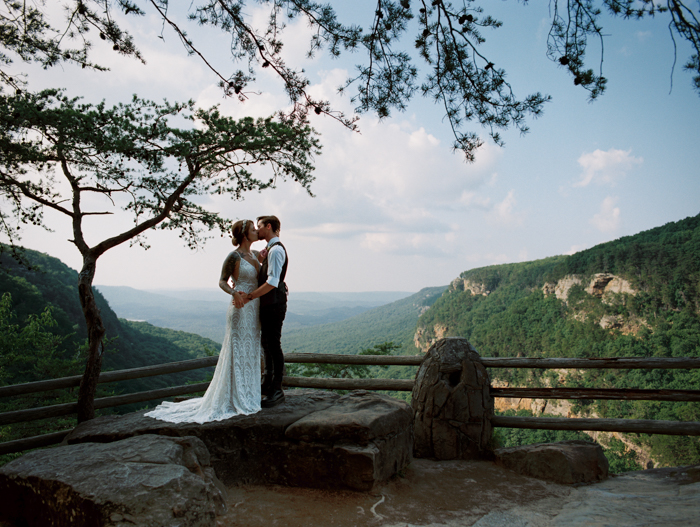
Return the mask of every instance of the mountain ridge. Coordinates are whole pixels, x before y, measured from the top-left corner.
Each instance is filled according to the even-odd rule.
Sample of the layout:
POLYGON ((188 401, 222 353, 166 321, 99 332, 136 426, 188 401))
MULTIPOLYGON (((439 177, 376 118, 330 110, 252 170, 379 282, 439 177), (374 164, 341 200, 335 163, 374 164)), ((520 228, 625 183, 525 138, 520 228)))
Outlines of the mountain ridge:
MULTIPOLYGON (((700 357, 700 219, 699 215, 593 247, 570 256, 555 256, 535 261, 491 266, 464 271, 418 320, 414 341, 424 351, 438 338, 456 336, 466 337, 482 356, 503 357, 700 357)), ((493 382, 505 386, 664 389, 699 389, 700 370, 590 370, 557 372, 549 370, 500 369, 489 371, 493 382)), ((576 400, 564 405, 572 416, 596 416, 607 418, 662 419, 684 421, 700 421, 700 404, 692 402, 630 401, 622 400, 594 401, 576 400)), ((658 466, 697 464, 700 460, 700 439, 696 437, 626 434, 623 442, 632 442, 658 466)), ((518 403, 512 411, 538 415, 547 409, 546 401, 532 401, 529 411, 518 403)), ((630 448, 620 444, 620 438, 611 438, 621 453, 629 453, 630 448)))

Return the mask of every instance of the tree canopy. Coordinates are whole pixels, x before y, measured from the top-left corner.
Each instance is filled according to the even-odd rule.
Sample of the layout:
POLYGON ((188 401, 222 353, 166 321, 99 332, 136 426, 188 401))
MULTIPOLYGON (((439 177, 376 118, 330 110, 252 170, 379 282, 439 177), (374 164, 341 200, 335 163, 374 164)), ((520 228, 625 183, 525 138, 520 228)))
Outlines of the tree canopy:
POLYGON ((100 369, 105 329, 91 288, 98 258, 108 250, 125 242, 138 243, 146 247, 143 235, 150 229, 175 229, 190 248, 198 247, 212 229, 228 230, 230 221, 197 203, 196 197, 206 195, 226 195, 239 200, 244 192, 264 189, 274 185, 277 178, 292 179, 310 192, 313 155, 320 152, 315 132, 302 121, 289 119, 233 119, 221 115, 217 108, 199 109, 192 103, 157 103, 134 97, 131 103, 108 107, 103 103, 94 106, 66 96, 60 90, 48 90, 37 93, 0 94, 0 197, 12 207, 0 210, 0 231, 13 242, 23 224, 30 223, 48 228, 42 215, 46 208, 65 216, 72 226, 73 243, 81 253, 83 262, 79 277, 79 295, 88 330, 89 348, 86 375, 79 394, 79 421, 93 418, 92 402, 100 369), (99 216, 121 213, 131 216, 133 223, 119 233, 121 222, 110 222, 117 232, 90 246, 84 234, 85 222, 99 216), (270 171, 264 179, 248 170, 251 165, 267 165, 270 171))
MULTIPOLYGON (((301 18, 313 29, 308 48, 309 55, 324 50, 332 56, 354 51, 359 58, 356 71, 341 90, 349 93, 358 113, 373 112, 381 118, 406 108, 408 101, 418 93, 439 103, 455 136, 454 146, 472 160, 483 139, 470 127, 473 122, 483 126, 494 142, 502 145, 501 131, 512 127, 526 133, 528 118, 539 116, 550 97, 539 92, 519 97, 496 60, 485 52, 486 32, 500 28, 502 23, 489 14, 489 1, 469 0, 451 2, 444 0, 378 0, 370 6, 369 27, 344 22, 331 3, 319 3, 309 0, 197 0, 190 3, 185 17, 170 0, 64 0, 66 20, 53 28, 42 3, 30 6, 15 0, 5 0, 0 37, 5 50, 48 67, 64 60, 86 67, 101 68, 88 59, 92 37, 110 42, 116 52, 143 60, 133 37, 121 29, 115 19, 116 11, 131 16, 155 15, 177 34, 183 46, 208 67, 226 95, 245 100, 259 70, 266 67, 282 80, 292 106, 288 118, 304 120, 309 112, 324 113, 355 129, 357 115, 346 116, 332 107, 329 102, 312 97, 307 90, 310 82, 305 71, 288 65, 281 55, 286 40, 293 37, 283 31, 290 21, 301 18), (194 25, 216 28, 230 37, 231 68, 225 71, 214 66, 214 57, 206 56, 203 45, 186 32, 194 25), (268 10, 267 25, 258 29, 253 20, 257 14, 253 8, 268 10)), ((628 19, 658 18, 666 22, 675 47, 676 39, 690 42, 690 56, 684 59, 683 67, 692 73, 694 88, 700 93, 700 23, 698 13, 681 0, 555 0, 549 3, 549 26, 546 55, 594 100, 605 91, 607 80, 603 71, 604 16, 628 19), (591 58, 586 55, 591 38, 601 43, 600 56, 591 58)), ((2 67, 0 78, 18 90, 22 84, 2 67)), ((13 59, 3 52, 0 61, 6 65, 13 59)), ((506 34, 489 32, 493 39, 504 38, 506 34)))
POLYGON ((277 177, 295 180, 309 192, 313 169, 312 158, 320 150, 313 129, 299 121, 245 118, 238 121, 221 115, 217 108, 196 110, 194 103, 156 103, 134 97, 131 103, 110 107, 83 103, 56 90, 47 90, 36 94, 0 95, 0 193, 12 206, 12 213, 0 212, 1 230, 11 240, 16 237, 16 225, 12 220, 43 225, 43 208, 52 209, 66 216, 72 223, 75 244, 84 255, 89 251, 96 257, 115 245, 134 239, 142 243, 141 235, 150 228, 177 230, 189 247, 196 247, 211 229, 228 230, 227 220, 197 204, 193 198, 200 195, 226 195, 239 200, 244 192, 272 187, 277 177), (134 226, 89 248, 83 238, 83 222, 94 216, 113 214, 120 209, 133 217, 134 226), (103 210, 85 210, 86 195, 103 197, 103 210), (268 165, 271 171, 264 179, 248 170, 253 165, 268 165), (67 184, 59 185, 58 176, 67 184))

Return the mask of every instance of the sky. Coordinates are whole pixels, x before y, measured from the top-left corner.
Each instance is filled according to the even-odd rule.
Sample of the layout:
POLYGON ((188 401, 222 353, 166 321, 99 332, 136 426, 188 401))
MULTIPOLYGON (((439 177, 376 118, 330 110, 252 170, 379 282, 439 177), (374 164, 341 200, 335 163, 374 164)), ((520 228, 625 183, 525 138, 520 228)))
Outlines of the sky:
MULTIPOLYGON (((664 19, 641 21, 603 20, 606 35, 603 71, 609 81, 606 93, 593 103, 565 72, 545 56, 549 14, 546 4, 512 2, 488 2, 490 13, 505 22, 501 29, 486 32, 484 50, 498 67, 504 68, 518 98, 539 91, 553 96, 538 119, 529 119, 530 132, 524 136, 513 130, 502 133, 506 147, 495 146, 478 124, 469 125, 485 139, 472 164, 451 149, 453 138, 440 106, 417 95, 405 111, 380 122, 373 115, 361 115, 357 134, 324 116, 311 115, 311 125, 321 134, 322 154, 315 159, 314 198, 293 182, 278 182, 277 189, 245 195, 241 202, 218 196, 204 198, 199 202, 236 221, 274 213, 282 222, 281 236, 290 258, 287 280, 291 292, 417 291, 425 287, 447 285, 463 271, 488 265, 527 261, 574 252, 700 213, 700 96, 691 88, 691 75, 681 69, 690 48, 677 38, 678 58, 673 74, 674 48, 664 19)), ((68 94, 111 104, 128 101, 133 93, 155 100, 195 100, 202 108, 218 104, 225 115, 264 117, 288 105, 280 82, 265 70, 260 71, 256 91, 245 103, 223 98, 212 74, 193 57, 188 57, 174 35, 164 29, 154 14, 118 19, 133 35, 148 65, 119 56, 97 39, 93 59, 111 68, 106 74, 66 66, 45 71, 19 63, 14 68, 28 72, 32 88, 64 87, 68 94)), ((149 233, 150 250, 124 244, 105 253, 97 263, 95 284, 128 286, 146 290, 216 288, 222 263, 232 247, 230 239, 216 237, 194 252, 186 248, 174 232, 149 233)), ((359 57, 350 53, 334 60, 320 53, 313 59, 304 58, 310 30, 296 20, 287 27, 284 54, 289 63, 305 69, 312 83, 310 92, 350 114, 354 105, 335 91, 351 73, 359 57)), ((55 256, 77 270, 81 265, 80 255, 72 243, 68 219, 50 211, 45 214, 55 232, 26 227, 20 244, 55 256)), ((214 30, 189 29, 190 36, 223 68, 229 67, 228 40, 214 30)), ((91 245, 131 225, 129 216, 93 217, 85 236, 91 245)), ((371 2, 334 2, 350 20, 366 23, 373 11, 371 2)), ((251 2, 250 12, 262 21, 264 13, 251 2)), ((590 46, 591 65, 597 66, 595 45, 590 46)))

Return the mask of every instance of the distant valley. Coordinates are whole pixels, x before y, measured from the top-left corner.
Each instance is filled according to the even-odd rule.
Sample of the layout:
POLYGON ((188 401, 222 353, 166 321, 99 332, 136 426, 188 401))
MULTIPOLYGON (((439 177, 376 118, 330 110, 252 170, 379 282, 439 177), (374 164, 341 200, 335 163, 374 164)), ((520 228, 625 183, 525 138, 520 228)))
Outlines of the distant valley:
MULTIPOLYGON (((97 285, 96 289, 100 291, 119 318, 137 321, 146 321, 155 326, 193 333, 222 343, 225 329, 225 318, 229 300, 226 294, 218 289, 158 290, 145 291, 123 286, 113 286, 97 285)), ((284 326, 285 333, 330 323, 346 320, 366 312, 374 308, 400 300, 414 294, 409 292, 373 292, 341 293, 291 292, 289 298, 288 311, 284 326)))

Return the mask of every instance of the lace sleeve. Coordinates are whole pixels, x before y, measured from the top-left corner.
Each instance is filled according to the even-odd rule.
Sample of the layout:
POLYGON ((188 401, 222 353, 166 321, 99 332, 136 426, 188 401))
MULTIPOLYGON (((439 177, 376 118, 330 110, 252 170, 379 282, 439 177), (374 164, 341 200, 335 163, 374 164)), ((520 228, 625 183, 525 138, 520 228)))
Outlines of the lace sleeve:
POLYGON ((228 282, 229 278, 234 277, 234 282, 236 278, 236 268, 240 263, 241 255, 236 251, 232 251, 226 258, 223 264, 220 277, 219 284, 224 291, 229 292, 228 282))

